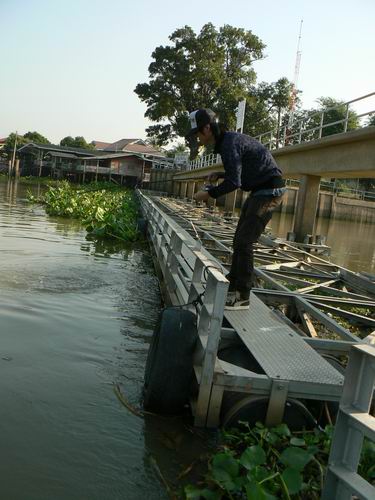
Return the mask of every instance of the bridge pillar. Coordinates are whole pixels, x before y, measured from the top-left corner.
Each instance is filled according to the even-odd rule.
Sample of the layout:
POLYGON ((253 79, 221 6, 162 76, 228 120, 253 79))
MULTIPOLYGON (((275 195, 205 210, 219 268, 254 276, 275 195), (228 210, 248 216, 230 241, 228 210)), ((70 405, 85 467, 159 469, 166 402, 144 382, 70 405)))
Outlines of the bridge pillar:
POLYGON ((216 206, 216 199, 210 197, 207 202, 207 206, 213 208, 217 207, 216 206))
POLYGON ((158 174, 158 191, 161 192, 164 190, 164 171, 162 170, 160 170, 158 174))
POLYGON ((166 191, 167 191, 169 195, 174 195, 175 187, 175 182, 173 179, 174 175, 174 171, 173 170, 169 170, 167 175, 166 178, 166 191))
POLYGON ((231 192, 226 194, 225 199, 225 212, 228 212, 233 213, 235 208, 236 200, 237 190, 235 190, 231 192))
POLYGON ((180 183, 179 195, 182 199, 186 198, 187 194, 187 183, 188 182, 184 181, 180 183))
POLYGON ((320 180, 320 176, 306 175, 302 177, 301 176, 296 208, 294 227, 293 231, 296 233, 296 241, 302 243, 306 234, 313 234, 319 193, 320 180))
POLYGON ((161 191, 161 186, 160 181, 161 171, 159 170, 155 172, 155 183, 153 189, 156 191, 161 191))
POLYGON ((172 183, 173 189, 173 195, 176 197, 180 196, 179 195, 181 183, 173 179, 172 183))
POLYGON ((195 183, 194 181, 189 181, 187 184, 187 189, 186 196, 188 199, 192 199, 194 193, 195 183))
POLYGON ((192 193, 192 197, 193 199, 193 195, 197 192, 199 191, 199 184, 198 182, 194 182, 193 185, 192 193))

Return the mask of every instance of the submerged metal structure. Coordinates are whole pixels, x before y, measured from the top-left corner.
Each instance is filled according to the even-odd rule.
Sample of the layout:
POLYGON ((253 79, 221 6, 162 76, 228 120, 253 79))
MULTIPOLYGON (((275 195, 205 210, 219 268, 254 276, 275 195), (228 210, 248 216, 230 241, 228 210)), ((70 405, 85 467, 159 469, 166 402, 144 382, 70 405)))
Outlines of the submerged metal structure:
MULTIPOLYGON (((330 417, 327 405, 339 402, 343 391, 345 365, 353 346, 365 346, 371 353, 375 348, 368 345, 374 342, 375 321, 375 284, 371 277, 359 275, 325 260, 316 253, 313 246, 307 252, 294 243, 263 235, 255 250, 255 285, 252 291, 249 311, 224 311, 228 283, 225 277, 231 261, 231 246, 236 220, 230 217, 225 218, 209 209, 181 200, 140 191, 139 196, 143 214, 148 224, 148 231, 166 302, 173 305, 197 309, 199 341, 195 352, 194 367, 196 390, 192 392, 191 406, 195 425, 213 427, 233 421, 247 407, 252 408, 261 403, 265 409, 264 416, 266 425, 276 425, 282 421, 287 413, 300 411, 300 402, 321 402, 330 417), (236 356, 225 356, 230 350, 236 356)), ((350 434, 353 422, 361 427, 362 434, 374 438, 374 427, 369 431, 366 426, 372 420, 370 416, 360 421, 350 418, 345 420, 346 430, 341 427, 339 442, 345 432, 350 434)), ((344 477, 347 490, 355 492, 362 498, 360 490, 347 485, 353 479, 355 460, 351 461, 351 468, 344 477)), ((337 484, 339 474, 333 465, 330 470, 334 477, 330 484, 337 484)), ((357 396, 363 389, 356 384, 357 396)), ((341 409, 338 418, 343 420, 341 409)))

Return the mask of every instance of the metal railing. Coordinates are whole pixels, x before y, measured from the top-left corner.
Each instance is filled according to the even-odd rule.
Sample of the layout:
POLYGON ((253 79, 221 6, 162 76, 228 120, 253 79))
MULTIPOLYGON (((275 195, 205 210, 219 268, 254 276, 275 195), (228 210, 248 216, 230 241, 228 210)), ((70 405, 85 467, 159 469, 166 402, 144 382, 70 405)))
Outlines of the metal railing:
POLYGON ((183 230, 152 201, 141 192, 138 193, 142 211, 148 222, 148 232, 158 264, 164 280, 164 285, 173 306, 184 307, 192 310, 196 307, 198 332, 199 356, 196 351, 199 374, 199 388, 194 413, 194 421, 197 426, 210 426, 212 417, 212 392, 213 388, 216 356, 219 344, 226 296, 229 283, 222 272, 221 266, 187 233, 183 230), (192 305, 199 297, 196 306, 192 305))
POLYGON ((174 158, 170 158, 167 157, 163 158, 159 158, 152 161, 152 168, 155 169, 174 169, 178 168, 175 165, 174 158))
POLYGON ((189 169, 195 169, 214 165, 222 163, 221 162, 221 158, 219 154, 217 154, 211 153, 211 154, 200 157, 194 160, 189 163, 189 169))
MULTIPOLYGON (((279 129, 276 128, 255 137, 259 142, 271 149, 275 149, 289 145, 299 144, 299 143, 322 138, 324 129, 337 125, 343 124, 343 132, 347 132, 350 118, 350 105, 375 96, 375 92, 371 93, 352 100, 320 111, 311 112, 304 118, 295 122, 291 131, 287 125, 279 129), (345 118, 331 122, 324 123, 325 115, 329 112, 335 110, 341 109, 345 106, 345 118), (320 125, 311 127, 310 124, 316 117, 320 125)), ((360 119, 366 116, 369 116, 375 113, 375 109, 362 113, 356 114, 356 118, 360 119)))
MULTIPOLYGON (((375 201, 375 191, 370 191, 362 190, 358 188, 351 188, 341 185, 337 185, 335 182, 321 181, 320 186, 320 191, 325 191, 333 194, 337 196, 361 200, 366 201, 375 201)), ((285 179, 286 186, 298 188, 300 183, 299 179, 285 179)))
POLYGON ((346 372, 344 386, 331 447, 325 483, 322 494, 322 500, 351 500, 353 497, 366 500, 371 500, 375 498, 375 488, 358 474, 357 470, 359 465, 364 437, 375 442, 375 418, 369 414, 373 393, 375 378, 375 347, 368 345, 361 345, 352 347, 346 372))

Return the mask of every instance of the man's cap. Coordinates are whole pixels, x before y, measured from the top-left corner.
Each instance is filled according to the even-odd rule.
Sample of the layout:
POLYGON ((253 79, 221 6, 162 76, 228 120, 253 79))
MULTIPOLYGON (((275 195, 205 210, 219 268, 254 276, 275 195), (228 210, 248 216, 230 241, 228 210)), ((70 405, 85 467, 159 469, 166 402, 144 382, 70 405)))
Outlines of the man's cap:
POLYGON ((193 111, 189 115, 190 129, 186 137, 189 138, 196 134, 200 128, 208 124, 217 122, 217 118, 215 113, 211 109, 204 108, 193 111))

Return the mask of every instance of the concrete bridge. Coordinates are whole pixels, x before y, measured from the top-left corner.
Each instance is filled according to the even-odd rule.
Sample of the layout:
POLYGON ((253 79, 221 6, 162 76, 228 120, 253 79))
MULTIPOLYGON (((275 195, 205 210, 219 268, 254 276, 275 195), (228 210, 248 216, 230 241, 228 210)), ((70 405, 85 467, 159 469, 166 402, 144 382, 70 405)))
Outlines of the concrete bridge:
MULTIPOLYGON (((294 230, 298 241, 302 240, 306 234, 313 234, 318 199, 319 187, 321 178, 375 178, 375 127, 371 126, 360 129, 329 136, 303 143, 283 147, 272 151, 274 157, 281 168, 285 178, 300 179, 300 185, 296 211, 294 230)), ((182 197, 192 197, 210 173, 224 169, 219 157, 211 155, 207 162, 209 166, 204 166, 183 171, 170 169, 162 170, 154 170, 151 175, 151 181, 157 184, 159 189, 163 189, 182 197)), ((233 210, 236 200, 236 191, 226 195, 225 206, 228 211, 233 210)), ((242 193, 245 198, 246 193, 242 193)))

